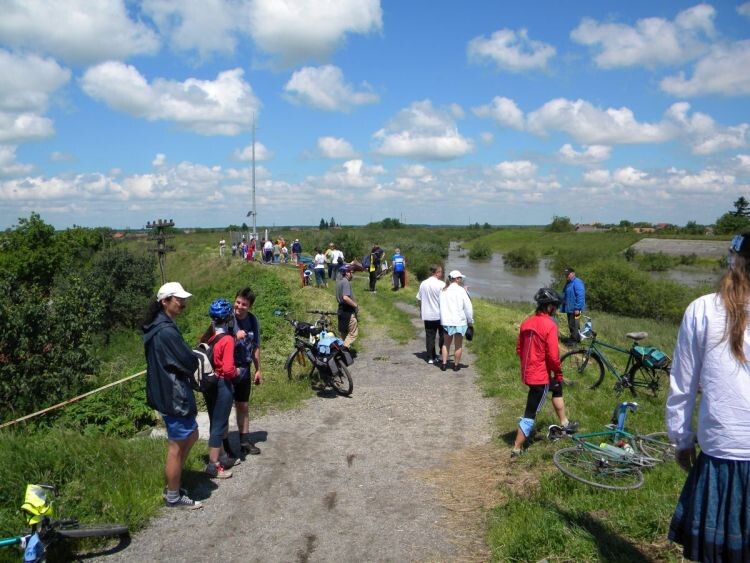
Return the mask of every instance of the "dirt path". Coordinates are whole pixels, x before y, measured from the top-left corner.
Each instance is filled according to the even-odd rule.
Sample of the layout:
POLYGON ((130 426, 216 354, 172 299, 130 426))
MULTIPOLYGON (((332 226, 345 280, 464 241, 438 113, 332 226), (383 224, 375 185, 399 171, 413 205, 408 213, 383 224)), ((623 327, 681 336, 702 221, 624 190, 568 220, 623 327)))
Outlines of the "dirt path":
MULTIPOLYGON (((466 355, 460 372, 443 372, 422 360, 423 335, 402 346, 381 335, 369 334, 364 351, 353 364, 354 394, 349 398, 320 396, 310 399, 298 410, 266 416, 251 422, 263 455, 250 457, 234 469, 234 478, 214 484, 208 481, 195 497, 205 499, 203 511, 166 511, 122 551, 108 559, 124 561, 407 561, 486 560, 483 520, 486 499, 477 497, 476 481, 484 479, 480 472, 467 473, 462 460, 482 458, 491 436, 492 401, 482 397, 475 383, 472 355, 466 355)), ((409 307, 416 327, 422 327, 415 308, 409 307)))

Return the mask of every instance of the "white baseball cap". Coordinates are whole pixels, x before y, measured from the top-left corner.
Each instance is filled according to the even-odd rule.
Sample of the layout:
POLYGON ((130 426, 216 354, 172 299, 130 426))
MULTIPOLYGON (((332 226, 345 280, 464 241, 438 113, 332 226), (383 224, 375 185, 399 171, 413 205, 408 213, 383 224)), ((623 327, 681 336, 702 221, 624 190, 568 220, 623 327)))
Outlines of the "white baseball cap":
POLYGON ((168 282, 160 287, 157 293, 157 302, 170 297, 174 296, 180 298, 187 298, 192 296, 192 294, 186 291, 179 282, 168 282))
POLYGON ((465 277, 461 272, 457 270, 453 270, 448 274, 450 279, 463 278, 465 277))

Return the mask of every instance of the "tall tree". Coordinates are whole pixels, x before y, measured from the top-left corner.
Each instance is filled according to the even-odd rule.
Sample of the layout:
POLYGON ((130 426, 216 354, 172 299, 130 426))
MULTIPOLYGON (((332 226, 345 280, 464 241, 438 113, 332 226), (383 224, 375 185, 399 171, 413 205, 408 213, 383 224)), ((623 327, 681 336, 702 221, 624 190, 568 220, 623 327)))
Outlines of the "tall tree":
POLYGON ((740 196, 733 204, 735 210, 733 213, 735 216, 740 217, 750 218, 750 204, 744 196, 740 196))

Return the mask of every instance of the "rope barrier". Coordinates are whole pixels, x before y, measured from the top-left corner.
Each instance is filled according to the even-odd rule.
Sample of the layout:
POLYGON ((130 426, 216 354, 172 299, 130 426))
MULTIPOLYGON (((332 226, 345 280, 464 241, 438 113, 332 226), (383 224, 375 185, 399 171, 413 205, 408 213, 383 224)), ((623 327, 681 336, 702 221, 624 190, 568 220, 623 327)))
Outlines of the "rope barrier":
POLYGON ((0 430, 41 415, 73 403, 98 392, 108 388, 125 382, 145 374, 146 370, 142 371, 126 377, 122 379, 108 384, 83 394, 36 412, 8 422, 0 424, 0 430))

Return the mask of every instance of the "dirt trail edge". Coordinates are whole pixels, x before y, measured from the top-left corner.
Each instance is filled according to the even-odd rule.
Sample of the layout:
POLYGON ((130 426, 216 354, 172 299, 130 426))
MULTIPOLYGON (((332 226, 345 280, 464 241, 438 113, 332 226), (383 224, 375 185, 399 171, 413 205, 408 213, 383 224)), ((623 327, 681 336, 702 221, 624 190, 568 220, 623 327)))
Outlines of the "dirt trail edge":
MULTIPOLYGON (((443 371, 423 360, 423 335, 402 346, 368 328, 366 351, 360 354, 353 367, 354 393, 350 398, 319 396, 310 399, 298 410, 273 414, 252 421, 250 430, 266 439, 260 443, 261 456, 249 456, 233 470, 235 477, 215 484, 206 482, 195 497, 204 499, 205 508, 197 511, 164 511, 147 529, 133 537, 131 544, 108 560, 133 561, 452 561, 486 560, 488 556, 483 540, 484 509, 492 503, 478 495, 468 468, 461 461, 481 458, 491 439, 492 401, 482 397, 474 381, 473 356, 465 354, 460 372, 443 371)), ((412 315, 415 327, 422 328, 415 307, 398 304, 412 315)))

